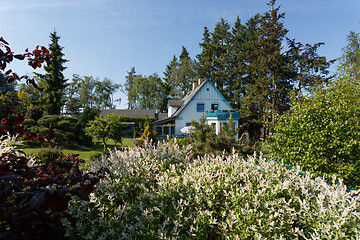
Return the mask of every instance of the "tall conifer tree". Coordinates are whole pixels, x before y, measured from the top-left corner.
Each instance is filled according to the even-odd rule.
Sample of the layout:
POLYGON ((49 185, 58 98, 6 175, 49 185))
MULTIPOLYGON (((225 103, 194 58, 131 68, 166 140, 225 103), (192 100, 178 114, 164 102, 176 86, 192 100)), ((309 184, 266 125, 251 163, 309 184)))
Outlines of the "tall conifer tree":
POLYGON ((179 91, 178 90, 179 96, 181 99, 183 97, 191 91, 191 83, 196 80, 196 65, 194 61, 190 57, 189 53, 186 48, 182 45, 182 51, 179 57, 180 62, 179 63, 178 76, 177 83, 179 91))
POLYGON ((43 88, 44 94, 45 96, 42 103, 42 107, 44 108, 44 112, 49 115, 60 115, 61 110, 65 103, 65 99, 64 98, 67 79, 64 78, 63 71, 67 68, 63 66, 68 60, 64 59, 63 48, 59 44, 60 36, 57 35, 56 30, 50 34, 51 44, 49 44, 49 48, 51 59, 48 65, 44 67, 45 73, 44 75, 40 75, 44 83, 43 88))
POLYGON ((288 31, 281 21, 284 17, 285 13, 279 13, 279 7, 275 8, 275 0, 270 0, 269 4, 270 10, 260 17, 259 28, 257 29, 256 38, 252 42, 253 49, 249 55, 249 71, 257 73, 256 79, 250 87, 251 89, 248 98, 252 104, 256 104, 259 112, 259 120, 268 121, 274 124, 276 113, 282 113, 290 108, 289 97, 289 92, 292 88, 288 75, 290 66, 287 58, 282 51, 282 43, 288 31))

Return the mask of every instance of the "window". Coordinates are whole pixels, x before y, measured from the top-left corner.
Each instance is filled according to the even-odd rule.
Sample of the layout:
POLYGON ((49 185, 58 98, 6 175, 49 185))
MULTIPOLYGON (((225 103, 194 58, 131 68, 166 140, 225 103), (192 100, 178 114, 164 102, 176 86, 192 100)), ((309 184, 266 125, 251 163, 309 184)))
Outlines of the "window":
POLYGON ((213 111, 218 110, 218 104, 211 104, 211 110, 215 110, 213 111))
POLYGON ((191 123, 187 122, 189 123, 186 123, 186 126, 191 126, 191 123))
POLYGON ((204 104, 202 104, 198 103, 197 106, 197 112, 204 112, 204 104))
POLYGON ((211 126, 214 128, 212 129, 216 129, 216 123, 211 123, 211 126))

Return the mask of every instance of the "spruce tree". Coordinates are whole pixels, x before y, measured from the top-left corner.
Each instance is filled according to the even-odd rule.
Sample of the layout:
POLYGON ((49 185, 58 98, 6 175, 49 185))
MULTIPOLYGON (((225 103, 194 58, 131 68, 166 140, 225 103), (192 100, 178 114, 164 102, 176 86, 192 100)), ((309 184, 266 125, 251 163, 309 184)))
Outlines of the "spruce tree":
POLYGON ((287 39, 288 45, 288 50, 286 54, 291 62, 291 69, 292 73, 290 77, 292 77, 296 84, 295 85, 297 89, 297 96, 298 98, 302 97, 303 89, 311 93, 315 87, 320 86, 325 84, 330 81, 331 76, 327 77, 329 70, 330 64, 334 62, 334 60, 328 61, 327 62, 326 57, 319 56, 317 52, 318 48, 325 43, 320 42, 313 45, 307 44, 303 44, 299 42, 295 42, 295 39, 287 39))
POLYGON ((40 75, 44 82, 43 89, 45 97, 44 98, 42 104, 44 111, 47 115, 60 115, 61 110, 65 103, 65 99, 64 98, 67 79, 64 78, 63 71, 67 68, 63 66, 68 60, 64 59, 63 48, 59 44, 60 36, 57 35, 56 30, 50 34, 51 44, 49 44, 49 48, 51 59, 47 66, 43 67, 46 73, 44 75, 40 75))
POLYGON ((283 52, 282 43, 288 31, 281 21, 284 17, 285 13, 279 13, 279 7, 275 8, 275 0, 271 0, 268 4, 270 6, 270 10, 260 17, 255 40, 251 41, 252 49, 249 55, 249 71, 258 73, 255 80, 250 87, 250 94, 247 99, 250 100, 250 105, 256 105, 260 120, 269 122, 273 124, 275 123, 275 113, 283 113, 290 108, 290 104, 288 96, 291 89, 291 83, 289 79, 289 71, 290 67, 288 59, 283 52))
POLYGON ((179 57, 180 62, 177 77, 178 75, 177 83, 179 91, 179 97, 181 98, 183 97, 190 92, 192 88, 191 86, 192 82, 196 80, 196 68, 195 63, 190 57, 189 53, 186 48, 182 45, 182 51, 179 57))
POLYGON ((232 78, 229 69, 231 63, 230 46, 231 33, 229 23, 225 19, 221 18, 221 19, 216 25, 213 32, 211 34, 205 26, 203 37, 203 42, 199 44, 203 51, 197 57, 200 65, 199 70, 200 76, 207 78, 211 78, 214 83, 219 90, 227 99, 229 96, 232 88, 227 88, 227 81, 232 78))
POLYGON ((213 55, 210 40, 211 42, 211 38, 210 34, 211 34, 207 27, 204 28, 204 29, 202 41, 199 45, 202 49, 201 53, 197 55, 197 57, 199 65, 199 72, 200 77, 204 78, 208 78, 211 77, 212 69, 212 57, 213 55))
MULTIPOLYGON (((255 40, 255 35, 259 20, 260 15, 256 14, 255 16, 251 18, 244 24, 242 24, 240 18, 238 17, 232 29, 231 40, 231 65, 229 71, 231 75, 231 79, 226 83, 233 88, 232 95, 229 99, 231 105, 236 109, 243 110, 247 110, 243 106, 242 102, 243 102, 248 90, 248 86, 256 79, 256 72, 251 71, 247 68, 248 64, 248 54, 252 49, 251 42, 255 40)), ((247 117, 250 113, 242 114, 243 119, 247 117)))
POLYGON ((175 98, 174 89, 174 83, 176 79, 177 70, 179 63, 176 56, 174 54, 172 61, 167 65, 164 73, 163 84, 164 94, 162 98, 160 109, 161 112, 166 112, 167 108, 168 101, 174 98, 175 98))

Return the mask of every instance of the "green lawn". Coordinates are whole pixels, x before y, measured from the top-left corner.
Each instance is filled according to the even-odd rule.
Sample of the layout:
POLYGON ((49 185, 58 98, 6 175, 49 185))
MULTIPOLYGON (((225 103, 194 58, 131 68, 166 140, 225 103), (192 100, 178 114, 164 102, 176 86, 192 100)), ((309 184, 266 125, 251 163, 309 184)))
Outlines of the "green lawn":
MULTIPOLYGON (((62 149, 62 151, 64 155, 68 155, 70 153, 79 154, 79 157, 86 160, 90 159, 90 157, 99 154, 103 152, 103 146, 102 142, 98 142, 91 147, 70 148, 66 148, 62 149)), ((116 147, 118 149, 133 147, 133 139, 129 138, 123 138, 123 140, 122 144, 115 144, 113 140, 108 140, 107 143, 108 148, 113 149, 116 147)), ((27 155, 37 155, 37 154, 41 148, 22 148, 20 145, 18 149, 22 149, 27 155)))

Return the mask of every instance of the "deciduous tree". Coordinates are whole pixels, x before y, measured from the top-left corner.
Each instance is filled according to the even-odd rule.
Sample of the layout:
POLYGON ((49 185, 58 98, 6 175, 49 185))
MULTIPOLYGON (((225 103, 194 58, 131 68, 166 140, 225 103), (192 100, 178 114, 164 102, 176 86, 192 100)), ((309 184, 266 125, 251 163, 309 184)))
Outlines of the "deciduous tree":
POLYGON ((111 139, 115 141, 115 143, 121 143, 122 139, 122 125, 119 117, 112 114, 110 114, 103 116, 95 117, 95 120, 93 120, 89 122, 87 127, 86 127, 85 131, 87 135, 92 137, 94 143, 95 142, 101 140, 104 146, 104 152, 106 152, 106 147, 107 147, 106 143, 108 139, 111 139))
POLYGON ((338 73, 340 74, 347 75, 356 80, 360 80, 360 37, 359 33, 356 33, 352 31, 350 31, 350 32, 347 36, 347 40, 348 44, 342 49, 343 53, 339 60, 340 64, 338 68, 338 73))
POLYGON ((276 123, 272 137, 267 141, 270 152, 270 158, 276 161, 283 161, 294 166, 298 165, 320 177, 324 176, 329 180, 333 174, 340 178, 344 179, 346 184, 353 186, 360 186, 360 179, 359 175, 360 167, 360 86, 359 82, 351 81, 349 78, 337 80, 325 89, 318 89, 313 96, 306 98, 302 101, 292 101, 293 109, 290 114, 279 116, 276 123))

